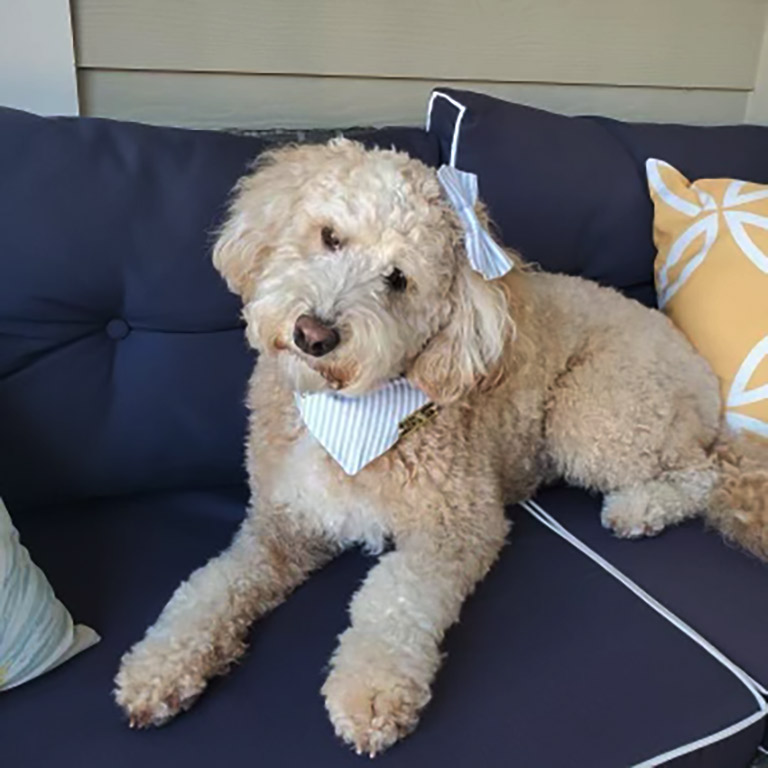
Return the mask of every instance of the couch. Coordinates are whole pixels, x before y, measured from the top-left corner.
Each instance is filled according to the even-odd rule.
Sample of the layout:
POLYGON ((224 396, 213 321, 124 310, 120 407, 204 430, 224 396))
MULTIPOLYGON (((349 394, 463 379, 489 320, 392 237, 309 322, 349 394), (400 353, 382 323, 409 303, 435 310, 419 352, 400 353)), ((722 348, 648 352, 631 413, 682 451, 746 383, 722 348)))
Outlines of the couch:
MULTIPOLYGON (((238 304, 210 265, 210 248, 233 184, 266 145, 260 136, 154 127, 99 119, 46 118, 0 109, 0 489, 24 542, 76 619, 101 633, 100 644, 46 675, 0 697, 0 763, 6 768, 208 768, 342 768, 362 761, 335 739, 318 693, 335 639, 345 626, 348 600, 372 562, 352 550, 317 574, 252 631, 248 655, 233 673, 216 681, 193 709, 158 731, 131 732, 110 696, 120 655, 141 636, 182 578, 228 544, 248 502, 243 467, 246 380, 256 360, 245 343, 238 304)), ((697 520, 643 542, 618 541, 599 526, 599 498, 559 484, 508 511, 515 525, 502 557, 467 605, 444 645, 447 658, 418 731, 376 760, 394 768, 616 768, 662 764, 682 768, 740 768, 748 766, 765 735, 768 674, 768 567, 726 545, 697 520)), ((392 128, 352 132, 368 145, 395 146, 434 166, 454 158, 458 167, 478 174, 483 195, 505 243, 546 269, 584 275, 653 305, 651 211, 643 170, 646 157, 664 158, 692 178, 728 175, 768 184, 768 128, 632 124, 596 117, 569 118, 463 91, 439 90, 430 99, 428 128, 392 128)))

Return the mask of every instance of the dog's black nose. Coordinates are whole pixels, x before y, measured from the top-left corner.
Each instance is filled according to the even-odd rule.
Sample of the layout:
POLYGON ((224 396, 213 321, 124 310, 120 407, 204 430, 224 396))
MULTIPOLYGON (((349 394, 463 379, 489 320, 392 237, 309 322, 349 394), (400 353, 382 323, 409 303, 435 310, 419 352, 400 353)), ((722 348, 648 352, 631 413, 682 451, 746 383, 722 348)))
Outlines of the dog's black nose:
POLYGON ((326 325, 315 317, 303 313, 296 321, 293 336, 294 342, 299 349, 307 354, 317 357, 324 356, 337 347, 340 341, 340 335, 336 329, 326 325))

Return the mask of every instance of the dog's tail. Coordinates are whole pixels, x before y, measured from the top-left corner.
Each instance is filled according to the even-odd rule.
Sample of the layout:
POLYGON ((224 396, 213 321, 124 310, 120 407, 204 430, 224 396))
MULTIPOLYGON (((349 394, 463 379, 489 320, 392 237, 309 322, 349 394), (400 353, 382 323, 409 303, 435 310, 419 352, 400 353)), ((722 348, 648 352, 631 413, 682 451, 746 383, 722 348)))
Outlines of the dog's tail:
POLYGON ((726 539, 735 543, 764 560, 768 560, 768 441, 743 435, 722 434, 714 451, 719 477, 705 515, 707 522, 722 533, 726 539))

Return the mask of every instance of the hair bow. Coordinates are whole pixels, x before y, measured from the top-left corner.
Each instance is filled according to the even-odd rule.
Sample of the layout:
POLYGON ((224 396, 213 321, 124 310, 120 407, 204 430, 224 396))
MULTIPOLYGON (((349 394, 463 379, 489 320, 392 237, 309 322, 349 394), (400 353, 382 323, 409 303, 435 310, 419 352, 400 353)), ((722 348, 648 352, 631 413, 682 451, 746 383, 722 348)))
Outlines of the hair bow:
POLYGON ((475 212, 475 205, 478 199, 478 186, 477 177, 474 173, 461 171, 452 166, 444 165, 437 170, 438 178, 449 200, 456 211, 465 231, 465 244, 468 258, 473 269, 481 274, 488 280, 500 277, 510 271, 514 265, 502 248, 497 244, 488 232, 481 224, 475 212))

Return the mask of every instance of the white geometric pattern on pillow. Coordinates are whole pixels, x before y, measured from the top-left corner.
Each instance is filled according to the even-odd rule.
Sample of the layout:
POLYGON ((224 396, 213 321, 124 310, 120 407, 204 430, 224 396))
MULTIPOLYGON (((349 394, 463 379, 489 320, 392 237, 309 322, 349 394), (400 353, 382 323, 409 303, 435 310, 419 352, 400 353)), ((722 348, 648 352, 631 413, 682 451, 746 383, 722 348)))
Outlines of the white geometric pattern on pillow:
POLYGON ((74 626, 71 615, 55 595, 43 572, 33 563, 26 548, 22 546, 5 505, 0 499, 0 692, 15 687, 59 665, 77 653, 96 643, 101 638, 91 629, 81 625, 74 626))
POLYGON ((659 250, 656 260, 656 283, 659 305, 683 330, 709 361, 721 381, 726 422, 736 431, 747 431, 768 440, 768 382, 766 378, 768 355, 768 257, 768 187, 735 179, 701 179, 692 183, 668 163, 651 158, 646 161, 647 178, 655 209, 654 225, 659 250), (722 312, 716 327, 710 322, 713 310, 722 312), (698 274, 697 282, 688 282, 694 273, 698 274), (677 293, 688 283, 688 292, 677 293))
POLYGON ((691 276, 696 269, 703 263, 718 235, 719 222, 718 211, 722 210, 724 219, 730 230, 734 240, 743 252, 761 271, 768 273, 768 256, 754 243, 745 230, 745 224, 768 230, 768 218, 748 211, 729 210, 768 197, 768 190, 741 194, 741 190, 746 182, 735 179, 727 188, 720 207, 714 198, 702 190, 694 188, 699 198, 699 204, 684 199, 672 192, 662 179, 660 167, 672 168, 669 164, 657 159, 647 159, 646 164, 647 177, 651 187, 666 204, 695 220, 688 229, 682 232, 669 251, 669 255, 658 276, 658 293, 659 307, 663 309, 670 299, 691 276), (681 258, 691 243, 704 232, 705 240, 699 252, 693 257, 674 283, 669 284, 669 272, 681 258), (707 216, 699 218, 705 211, 707 216))
POLYGON ((732 408, 751 404, 764 400, 768 400, 768 384, 749 389, 749 381, 760 365, 768 356, 768 336, 765 336, 750 352, 741 365, 732 383, 726 403, 726 420, 734 430, 748 429, 768 439, 768 423, 756 418, 735 412, 732 408))

